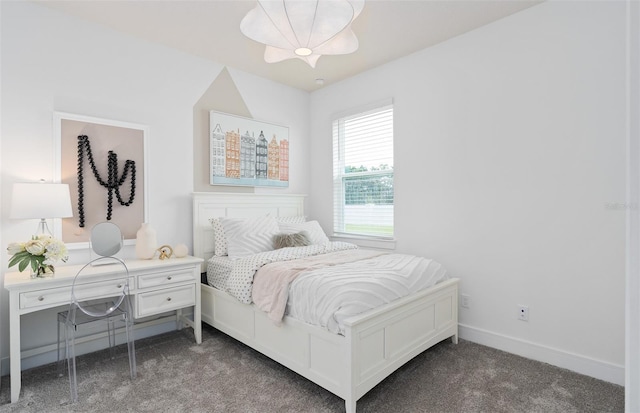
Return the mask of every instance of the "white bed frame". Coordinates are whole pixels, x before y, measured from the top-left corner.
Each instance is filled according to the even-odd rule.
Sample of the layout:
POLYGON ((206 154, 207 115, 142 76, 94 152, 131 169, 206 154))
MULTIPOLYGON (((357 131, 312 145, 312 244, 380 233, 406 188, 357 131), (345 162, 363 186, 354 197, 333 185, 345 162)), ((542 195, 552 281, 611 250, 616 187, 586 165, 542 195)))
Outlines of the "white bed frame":
MULTIPOLYGON (((253 305, 243 304, 228 294, 205 284, 201 284, 202 316, 203 321, 271 358, 345 400, 346 413, 355 413, 357 400, 401 366, 428 348, 449 337, 456 344, 458 340, 458 279, 450 279, 435 286, 346 320, 344 337, 286 316, 282 326, 278 327, 253 305)), ((194 255, 204 258, 203 272, 206 272, 206 262, 213 254, 213 231, 208 219, 214 217, 249 217, 270 213, 275 216, 289 216, 304 215, 304 195, 281 195, 209 193, 194 193, 193 211, 194 255)))

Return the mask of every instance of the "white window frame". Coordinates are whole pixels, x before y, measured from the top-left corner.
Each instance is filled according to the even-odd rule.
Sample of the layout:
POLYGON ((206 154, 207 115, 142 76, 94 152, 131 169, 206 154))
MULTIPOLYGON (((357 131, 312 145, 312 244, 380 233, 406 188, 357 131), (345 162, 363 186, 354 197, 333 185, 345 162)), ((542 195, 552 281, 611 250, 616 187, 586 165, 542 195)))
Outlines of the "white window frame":
MULTIPOLYGON (((389 108, 394 109, 392 99, 384 99, 386 100, 376 102, 347 111, 335 114, 332 119, 333 161, 333 177, 332 192, 334 197, 333 204, 333 238, 345 238, 362 246, 378 248, 386 248, 390 249, 395 248, 394 229, 392 235, 368 235, 346 232, 344 229, 344 220, 340 221, 337 217, 344 217, 344 201, 345 195, 344 178, 357 176, 358 173, 350 174, 344 174, 345 164, 345 159, 341 156, 336 160, 336 151, 343 154, 345 141, 341 138, 338 142, 339 147, 336 147, 336 132, 340 137, 344 134, 335 129, 345 126, 343 120, 353 117, 363 115, 369 112, 374 112, 389 108)), ((381 171, 370 171, 361 173, 362 176, 384 175, 389 174, 389 170, 383 170, 381 171)), ((395 227, 395 221, 392 225, 395 227)))

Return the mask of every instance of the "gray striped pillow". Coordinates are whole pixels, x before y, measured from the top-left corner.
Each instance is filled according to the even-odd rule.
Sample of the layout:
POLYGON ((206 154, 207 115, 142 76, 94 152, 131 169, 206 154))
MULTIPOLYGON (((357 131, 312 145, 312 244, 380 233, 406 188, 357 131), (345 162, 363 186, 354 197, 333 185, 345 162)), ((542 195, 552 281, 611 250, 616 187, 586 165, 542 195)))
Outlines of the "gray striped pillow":
POLYGON ((244 257, 261 252, 273 250, 272 238, 279 232, 278 224, 274 217, 270 216, 263 216, 263 217, 244 219, 224 218, 219 218, 223 227, 227 241, 228 257, 233 258, 244 257))

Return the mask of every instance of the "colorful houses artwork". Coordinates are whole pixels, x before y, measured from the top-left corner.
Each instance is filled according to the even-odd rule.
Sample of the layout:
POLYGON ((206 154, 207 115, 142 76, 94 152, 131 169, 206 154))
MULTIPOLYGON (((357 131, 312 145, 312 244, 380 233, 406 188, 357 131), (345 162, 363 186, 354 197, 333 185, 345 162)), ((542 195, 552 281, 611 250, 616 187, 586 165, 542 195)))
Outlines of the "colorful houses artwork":
POLYGON ((230 185, 287 187, 289 179, 289 149, 288 128, 227 114, 211 111, 210 116, 210 185, 230 185))

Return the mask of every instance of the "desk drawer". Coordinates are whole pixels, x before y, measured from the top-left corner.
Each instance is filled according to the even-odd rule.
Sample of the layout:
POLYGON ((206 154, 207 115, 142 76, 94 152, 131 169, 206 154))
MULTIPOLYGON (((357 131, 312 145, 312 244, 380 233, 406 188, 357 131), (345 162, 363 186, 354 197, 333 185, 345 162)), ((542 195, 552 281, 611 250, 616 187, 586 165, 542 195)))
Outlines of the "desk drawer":
POLYGON ((194 281, 194 271, 191 269, 179 269, 172 271, 166 271, 150 274, 138 275, 138 289, 142 289, 160 286, 168 286, 172 284, 188 281, 194 281))
MULTIPOLYGON (((69 304, 71 299, 71 286, 26 292, 20 294, 20 309, 35 308, 41 306, 53 307, 52 306, 69 304)), ((76 297, 80 300, 85 300, 103 297, 108 297, 115 294, 119 294, 122 289, 122 283, 125 279, 115 280, 107 280, 83 284, 77 284, 75 288, 76 297)))
POLYGON ((195 305, 195 283, 183 286, 156 290, 137 294, 136 301, 136 318, 143 317, 195 305))

